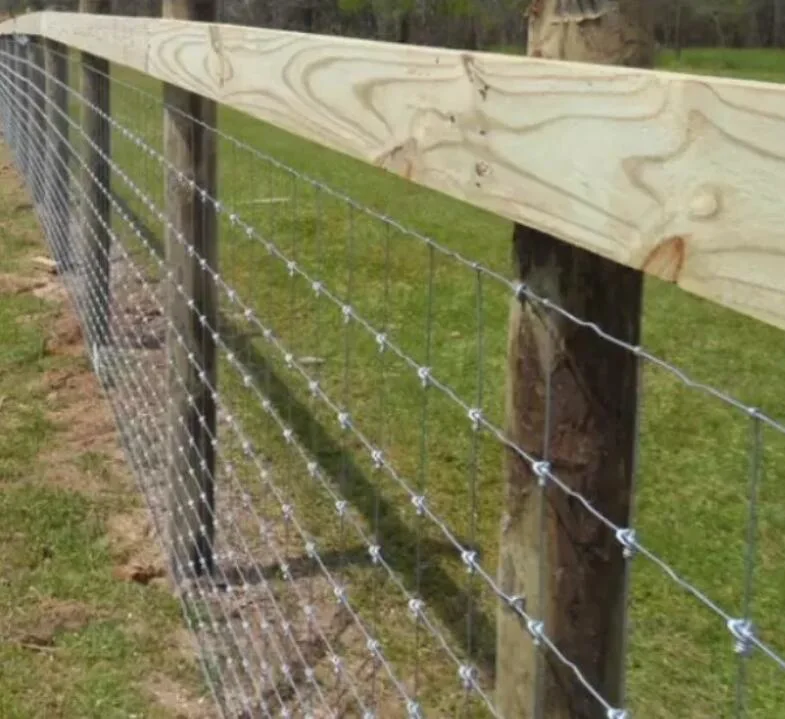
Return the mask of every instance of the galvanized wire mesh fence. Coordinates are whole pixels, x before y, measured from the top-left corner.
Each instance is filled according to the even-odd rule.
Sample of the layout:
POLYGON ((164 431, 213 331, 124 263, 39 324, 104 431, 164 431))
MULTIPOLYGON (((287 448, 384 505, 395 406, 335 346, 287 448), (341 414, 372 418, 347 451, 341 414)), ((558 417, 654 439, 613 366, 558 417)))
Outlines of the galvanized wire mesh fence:
MULTIPOLYGON (((90 103, 79 86, 80 60, 62 48, 48 48, 48 65, 24 37, 0 40, 0 117, 4 136, 30 189, 48 243, 83 325, 91 358, 112 405, 125 448, 155 523, 209 683, 223 716, 502 716, 494 697, 496 612, 515 615, 550 662, 563 666, 607 719, 628 717, 628 706, 613 706, 551 637, 546 624, 500 584, 496 570, 505 452, 531 465, 543 491, 557 491, 615 535, 617 552, 648 567, 640 571, 649 592, 666 591, 668 611, 701 606, 701 627, 668 628, 661 639, 642 614, 643 642, 630 641, 630 662, 636 667, 660 661, 675 644, 712 659, 701 675, 719 716, 768 716, 770 698, 782 695, 785 639, 776 623, 753 624, 755 586, 771 601, 778 589, 757 576, 765 436, 777 441, 785 427, 760 409, 752 408, 639 347, 628 346, 506 277, 500 259, 452 237, 437 242, 296 169, 283 135, 226 111, 212 133, 219 148, 219 192, 198 188, 204 217, 216 216, 221 240, 216 267, 176 230, 165 201, 167 182, 193 183, 166 159, 162 128, 163 102, 153 81, 116 68, 108 84, 112 102, 90 103), (646 368, 749 425, 748 469, 731 469, 745 534, 739 538, 740 571, 728 582, 724 563, 716 567, 717 582, 735 587, 729 596, 692 578, 697 557, 671 556, 631 527, 619 526, 596 509, 592 498, 560 478, 559 467, 511 442, 504 428, 505 317, 510 300, 530 302, 635 354, 646 368), (178 429, 172 389, 188 390, 171 353, 181 346, 218 411, 214 425, 195 397, 190 404, 209 444, 197 447, 187 427, 178 429), (167 258, 167 244, 185 249, 219 297, 216 319, 198 311, 167 258), (166 309, 178 293, 192 309, 191 323, 217 348, 217 370, 202 367, 166 309), (195 525, 210 539, 193 558, 182 552, 170 528, 195 525), (199 467, 210 470, 215 493, 195 506, 187 489, 199 467), (84 113, 103 120, 111 135, 108 144, 85 132, 84 113), (85 158, 91 152, 109 170, 98 178, 85 158), (101 208, 92 205, 89 183, 99 183, 101 208), (189 457, 184 473, 171 453, 189 457)), ((642 716, 666 716, 668 687, 647 688, 646 674, 631 670, 630 704, 642 716)), ((706 529, 723 542, 740 528, 734 522, 706 529)), ((691 507, 686 519, 711 517, 710 504, 691 507)), ((668 462, 657 460, 643 464, 644 480, 668 462)), ((782 525, 766 514, 767 531, 782 525)), ((716 448, 702 447, 706 458, 718 457, 716 448)), ((345 164, 347 176, 360 171, 358 164, 345 164)), ((320 161, 312 147, 303 154, 315 163, 320 161)))

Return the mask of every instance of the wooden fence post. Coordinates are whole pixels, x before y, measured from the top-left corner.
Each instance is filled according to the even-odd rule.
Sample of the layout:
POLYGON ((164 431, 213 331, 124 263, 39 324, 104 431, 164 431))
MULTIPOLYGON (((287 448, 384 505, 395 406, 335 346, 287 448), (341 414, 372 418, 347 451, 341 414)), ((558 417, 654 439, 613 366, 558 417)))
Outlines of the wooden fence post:
MULTIPOLYGON (((211 334, 217 325, 216 289, 210 273, 199 266, 202 258, 211 269, 217 265, 217 228, 215 208, 211 202, 202 200, 198 190, 181 181, 174 171, 166 170, 166 212, 169 223, 166 232, 167 266, 174 271, 174 282, 180 286, 183 295, 170 282, 167 309, 171 325, 168 341, 170 364, 169 390, 171 396, 169 476, 169 532, 172 550, 172 563, 177 576, 211 573, 213 568, 215 448, 212 441, 216 431, 216 408, 211 389, 216 387, 216 346, 211 334), (190 257, 180 237, 196 251, 190 257), (189 360, 189 353, 196 359, 197 368, 189 360), (187 298, 193 298, 193 309, 188 307, 187 298), (200 315, 205 318, 206 326, 199 322, 200 315)), ((200 96, 165 84, 164 138, 166 158, 171 165, 214 198, 217 187, 215 134, 209 130, 216 123, 216 104, 200 96)), ((163 17, 213 22, 216 17, 216 3, 212 0, 163 0, 163 17)))
MULTIPOLYGON (((6 80, 6 75, 7 61, 6 54, 8 50, 8 45, 9 37, 5 35, 0 38, 0 52, 2 53, 2 57, 0 59, 0 71, 2 74, 4 82, 6 80)), ((5 132, 8 132, 8 128, 5 126, 5 132)))
POLYGON ((30 134, 28 112, 29 91, 28 86, 27 36, 16 35, 14 49, 16 57, 16 68, 17 78, 16 82, 17 94, 17 125, 18 137, 17 150, 19 166, 27 183, 29 181, 28 172, 28 149, 30 141, 30 134))
MULTIPOLYGON (((111 141, 109 117, 111 111, 109 73, 109 62, 88 53, 81 53, 81 74, 83 101, 82 118, 84 165, 82 174, 83 202, 83 215, 86 219, 84 255, 87 307, 93 318, 90 340, 94 355, 110 343, 110 267, 111 235, 109 231, 111 219, 109 194, 111 185, 111 174, 108 159, 111 155, 111 141)), ((110 0, 80 0, 79 9, 81 13, 106 14, 110 13, 110 0)))
MULTIPOLYGON (((550 463, 553 473, 619 526, 626 527, 630 519, 637 410, 638 361, 634 355, 523 297, 513 303, 510 321, 507 419, 510 438, 530 455, 550 463)), ((508 458, 505 512, 502 522, 499 583, 510 596, 522 597, 529 615, 544 622, 544 631, 566 657, 577 665, 588 681, 614 706, 623 703, 628 567, 615 535, 549 480, 542 489, 531 465, 510 451, 508 458)), ((516 225, 514 247, 520 281, 538 295, 634 346, 638 344, 642 301, 642 274, 533 229, 516 225)), ((524 622, 506 607, 498 613, 496 697, 499 711, 505 717, 527 719, 596 719, 607 717, 601 706, 551 652, 537 648, 524 622)), ((653 60, 652 3, 648 0, 622 0, 616 8, 601 1, 599 17, 555 23, 559 0, 543 0, 530 10, 528 53, 532 56, 607 64, 650 65, 653 60)))
POLYGON ((14 69, 13 50, 13 37, 7 35, 2 38, 2 66, 4 90, 7 97, 5 104, 6 108, 6 114, 4 117, 4 126, 3 131, 6 136, 6 141, 12 148, 15 143, 14 127, 12 117, 13 108, 15 100, 15 84, 12 73, 14 69))
POLYGON ((6 95, 5 108, 6 113, 3 119, 3 130, 6 141, 12 148, 15 143, 14 127, 12 117, 13 108, 15 97, 15 84, 12 73, 14 64, 13 57, 13 36, 6 35, 2 37, 2 73, 3 91, 6 95))
POLYGON ((68 48, 59 42, 47 40, 46 45, 48 83, 47 94, 51 101, 49 122, 50 142, 52 156, 46 180, 45 192, 46 204, 53 213, 53 233, 52 240, 55 250, 56 259, 62 263, 63 269, 68 270, 72 268, 74 259, 71 245, 70 190, 70 177, 68 169, 70 160, 69 141, 69 71, 68 48))
MULTIPOLYGON (((47 141, 46 122, 47 108, 45 62, 45 55, 43 39, 36 36, 32 36, 28 45, 29 70, 31 84, 30 88, 31 94, 30 106, 32 114, 32 120, 30 128, 31 137, 30 156, 32 193, 35 203, 42 202, 44 182, 47 174, 46 167, 48 160, 46 145, 47 141)), ((42 6, 41 1, 31 3, 30 10, 40 10, 42 6)))

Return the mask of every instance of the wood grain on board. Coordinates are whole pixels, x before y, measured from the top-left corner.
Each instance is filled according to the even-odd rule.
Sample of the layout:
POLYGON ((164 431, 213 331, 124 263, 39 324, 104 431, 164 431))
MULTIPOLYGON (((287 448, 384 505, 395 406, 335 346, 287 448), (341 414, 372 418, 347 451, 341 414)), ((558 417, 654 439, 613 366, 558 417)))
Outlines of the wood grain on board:
POLYGON ((40 34, 201 94, 287 130, 576 245, 676 283, 692 293, 785 328, 785 205, 781 198, 785 182, 785 85, 409 46, 198 22, 43 12, 0 23, 0 33, 40 34))

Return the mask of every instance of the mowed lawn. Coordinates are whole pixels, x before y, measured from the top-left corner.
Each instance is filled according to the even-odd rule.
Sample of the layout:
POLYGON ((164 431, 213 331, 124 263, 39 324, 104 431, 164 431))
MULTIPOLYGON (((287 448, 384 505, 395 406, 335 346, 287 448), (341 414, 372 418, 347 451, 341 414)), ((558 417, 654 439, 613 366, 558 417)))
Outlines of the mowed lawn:
MULTIPOLYGON (((376 633, 395 672, 434 716, 454 715, 465 707, 481 717, 482 700, 461 690, 456 665, 427 627, 413 625, 407 613, 408 592, 422 595, 432 625, 459 659, 477 666, 482 687, 492 688, 495 599, 482 580, 468 573, 441 527, 413 510, 410 492, 426 495, 429 508, 458 541, 474 546, 485 569, 495 573, 504 478, 502 450, 489 433, 474 433, 466 409, 479 407, 494 424, 502 427, 508 288, 450 254, 454 252, 508 277, 511 272, 511 224, 222 108, 219 131, 248 144, 244 147, 223 136, 219 141, 220 261, 222 278, 238 292, 242 305, 222 293, 220 329, 224 339, 219 380, 224 400, 270 468, 278 497, 259 479, 257 466, 243 459, 239 439, 224 427, 221 456, 235 464, 236 480, 285 545, 287 557, 303 554, 304 537, 281 521, 281 502, 293 504, 303 533, 317 538, 320 554, 335 555, 334 574, 347 588, 351 605, 376 633), (367 561, 366 539, 376 537, 393 575, 367 561), (452 394, 424 386, 415 368, 425 366, 452 394), (396 475, 375 469, 369 446, 380 448, 396 475), (380 353, 376 334, 384 332, 398 350, 380 353), (314 479, 300 450, 317 459, 323 471, 314 479), (330 401, 311 395, 308 379, 317 380, 330 401), (346 411, 356 432, 342 429, 336 415, 346 411), (349 501, 344 518, 336 513, 336 496, 349 501), (273 330, 277 342, 265 341, 260 326, 273 330), (347 323, 343 305, 351 306, 353 319, 347 323), (387 223, 364 207, 396 220, 387 223), (261 393, 274 411, 263 410, 261 393)), ((651 365, 645 371, 635 527, 645 545, 732 616, 741 616, 746 586, 751 586, 751 613, 760 635, 782 654, 785 648, 781 618, 785 605, 785 441, 772 430, 755 428, 748 416, 651 365), (761 446, 755 548, 748 553, 749 488, 754 444, 761 446), (744 566, 754 563, 751 584, 744 566)), ((629 704, 635 717, 735 717, 739 676, 743 676, 749 717, 778 717, 785 700, 785 674, 758 652, 741 669, 726 622, 685 592, 658 567, 640 556, 634 560, 629 661, 629 704)), ((644 345, 659 357, 694 377, 778 418, 785 417, 784 333, 692 297, 655 279, 646 282, 644 345)), ((113 225, 133 256, 156 278, 150 252, 162 252, 163 225, 144 204, 142 194, 161 206, 164 182, 160 162, 118 131, 113 132, 113 157, 131 179, 114 176, 114 191, 145 231, 143 243, 117 215, 113 225)), ((663 68, 776 81, 785 80, 785 58, 781 53, 698 50, 660 58, 663 68)), ((162 147, 161 114, 156 84, 116 68, 113 77, 152 95, 114 84, 113 115, 159 151, 162 147)))

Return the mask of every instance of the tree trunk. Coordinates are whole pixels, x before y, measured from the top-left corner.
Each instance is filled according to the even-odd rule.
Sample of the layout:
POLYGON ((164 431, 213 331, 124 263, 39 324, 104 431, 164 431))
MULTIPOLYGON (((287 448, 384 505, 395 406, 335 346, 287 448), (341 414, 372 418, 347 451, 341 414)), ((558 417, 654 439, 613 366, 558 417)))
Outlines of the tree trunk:
POLYGON ((748 13, 747 24, 747 28, 745 40, 746 47, 751 48, 759 47, 761 43, 758 13, 758 8, 756 4, 751 3, 748 13))
POLYGON ((714 22, 716 33, 717 38, 716 40, 718 47, 724 48, 726 45, 726 41, 724 31, 721 23, 719 17, 718 13, 714 12, 712 16, 714 22))
POLYGON ((306 5, 302 10, 303 26, 305 32, 310 33, 314 33, 315 10, 313 5, 306 5))
POLYGON ((407 11, 403 11, 400 16, 398 27, 398 34, 397 41, 402 44, 407 44, 410 42, 411 28, 411 14, 407 11))
POLYGON ((675 50, 677 59, 681 59, 682 53, 682 26, 683 4, 683 0, 677 0, 675 30, 675 50))
POLYGON ((782 47, 785 43, 785 2, 782 0, 773 0, 773 43, 774 47, 782 47))

